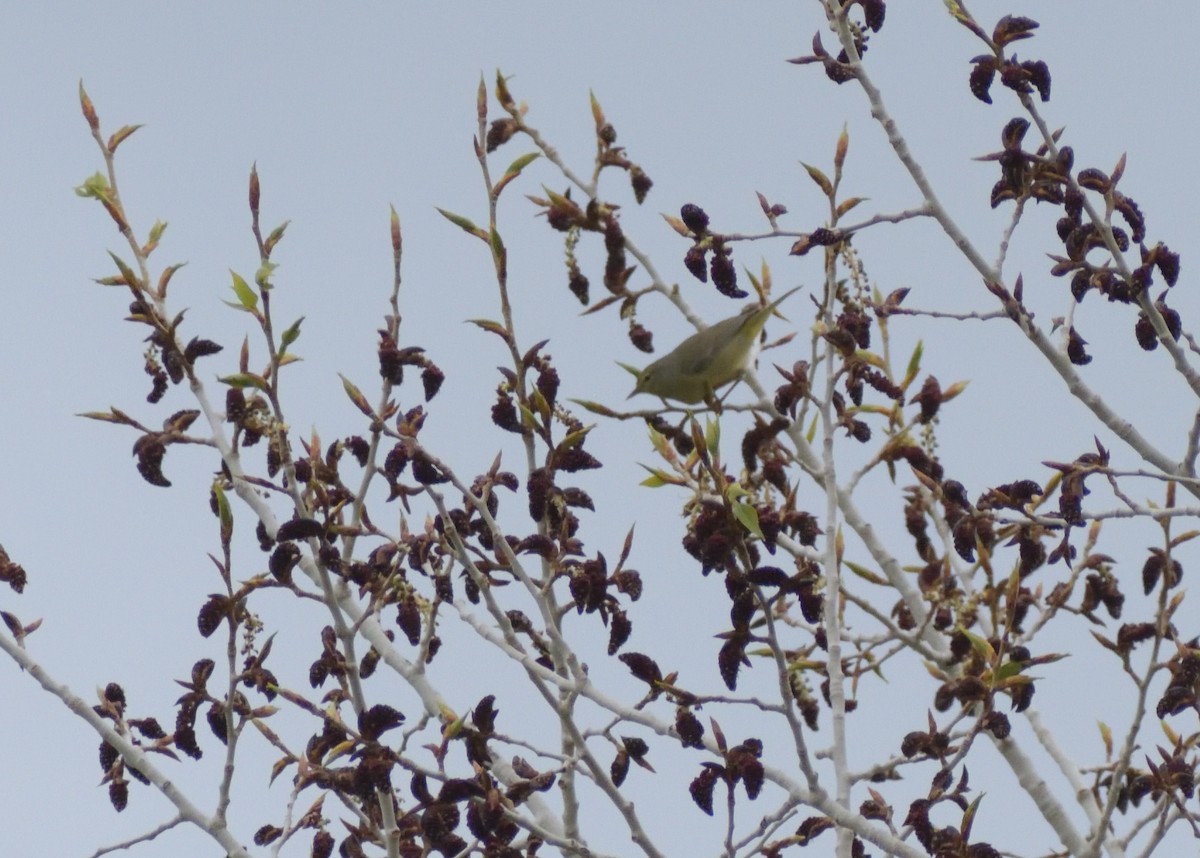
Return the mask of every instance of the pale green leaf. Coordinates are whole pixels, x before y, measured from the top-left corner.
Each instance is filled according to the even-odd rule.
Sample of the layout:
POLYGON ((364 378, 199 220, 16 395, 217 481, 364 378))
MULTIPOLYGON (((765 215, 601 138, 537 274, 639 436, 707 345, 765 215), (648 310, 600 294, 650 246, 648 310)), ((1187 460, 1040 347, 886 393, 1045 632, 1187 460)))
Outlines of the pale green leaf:
POLYGON ((255 373, 238 373, 218 378, 219 381, 232 387, 240 389, 251 387, 266 391, 269 388, 264 378, 256 374, 255 373))
POLYGON ((847 560, 842 562, 850 571, 860 578, 872 584, 883 586, 887 586, 889 582, 881 576, 859 564, 847 560))
POLYGON ((520 156, 511 163, 505 172, 506 175, 517 175, 527 166, 541 156, 539 152, 531 152, 520 156))
POLYGON ((232 287, 241 306, 248 311, 253 312, 257 312, 258 296, 244 279, 238 274, 231 270, 232 280, 232 287))
POLYGON ((281 335, 281 351, 286 351, 287 348, 297 340, 300 334, 301 325, 305 317, 302 316, 284 331, 281 335))
POLYGON ((907 366, 905 377, 900 386, 902 389, 906 389, 910 385, 917 375, 920 369, 921 360, 923 353, 923 341, 918 340, 907 366))
POLYGON ((720 427, 719 420, 709 417, 706 422, 705 442, 708 450, 712 453, 718 453, 720 441, 720 427))
POLYGON ((738 500, 732 504, 732 510, 735 517, 747 530, 758 538, 763 540, 764 536, 759 525, 758 513, 753 506, 742 501, 738 500))
POLYGON ((467 218, 437 207, 437 211, 452 223, 467 232, 483 238, 484 234, 472 221, 467 218))

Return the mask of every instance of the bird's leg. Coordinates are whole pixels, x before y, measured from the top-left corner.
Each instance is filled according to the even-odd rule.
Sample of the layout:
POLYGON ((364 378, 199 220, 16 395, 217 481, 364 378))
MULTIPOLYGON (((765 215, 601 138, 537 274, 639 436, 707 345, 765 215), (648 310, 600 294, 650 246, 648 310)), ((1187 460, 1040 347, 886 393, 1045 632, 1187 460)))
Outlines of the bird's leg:
MULTIPOLYGON (((718 415, 722 414, 724 395, 719 400, 716 396, 711 386, 706 385, 706 390, 704 398, 705 403, 718 415)), ((728 390, 725 395, 728 396, 728 390)))
MULTIPOLYGON (((719 401, 718 405, 723 404, 723 403, 737 386, 744 380, 745 374, 744 370, 723 393, 719 401)), ((720 412, 720 407, 718 407, 716 411, 720 412)))

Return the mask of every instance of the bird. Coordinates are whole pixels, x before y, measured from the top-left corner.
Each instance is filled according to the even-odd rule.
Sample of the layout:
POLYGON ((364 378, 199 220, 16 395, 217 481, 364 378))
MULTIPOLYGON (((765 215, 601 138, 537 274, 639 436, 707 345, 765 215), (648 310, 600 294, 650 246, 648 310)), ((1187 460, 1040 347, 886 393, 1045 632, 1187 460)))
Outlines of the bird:
POLYGON ((796 286, 766 306, 747 308, 737 315, 719 322, 686 338, 675 349, 638 372, 634 389, 627 398, 646 393, 688 404, 711 400, 716 390, 740 378, 751 366, 757 355, 761 332, 767 319, 784 300, 802 287, 796 286))

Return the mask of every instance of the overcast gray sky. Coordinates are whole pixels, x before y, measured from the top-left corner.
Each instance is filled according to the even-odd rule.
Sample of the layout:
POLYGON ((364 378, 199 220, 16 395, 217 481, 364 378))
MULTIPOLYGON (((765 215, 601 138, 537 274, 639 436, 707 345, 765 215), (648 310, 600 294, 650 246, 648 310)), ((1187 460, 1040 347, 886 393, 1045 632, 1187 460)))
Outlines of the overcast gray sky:
MULTIPOLYGON (((854 86, 834 87, 817 68, 788 65, 825 25, 816 2, 685 3, 510 4, 85 2, 8 4, 0 14, 0 523, 0 540, 32 577, 24 597, 0 592, 0 608, 46 622, 29 644, 48 670, 86 696, 113 679, 127 685, 135 708, 167 720, 177 691, 162 682, 208 652, 194 632, 195 610, 216 584, 204 554, 217 546, 207 508, 208 461, 173 450, 166 466, 177 490, 161 492, 142 481, 129 454, 132 434, 71 415, 115 405, 150 417, 140 365, 142 331, 122 321, 128 296, 93 284, 121 243, 105 213, 71 191, 102 164, 79 111, 77 85, 83 79, 107 133, 126 123, 146 123, 118 152, 121 190, 140 232, 158 218, 170 222, 157 262, 188 261, 173 283, 175 307, 188 307, 189 330, 225 343, 231 361, 247 325, 226 307, 230 268, 250 276, 257 264, 245 199, 249 166, 258 162, 266 223, 292 222, 278 253, 276 313, 306 318, 293 375, 294 427, 318 427, 326 441, 359 429, 335 373, 374 385, 376 336, 389 288, 388 204, 399 210, 405 234, 405 329, 448 373, 439 431, 467 474, 486 467, 496 448, 454 434, 454 423, 485 415, 503 356, 495 342, 462 321, 497 313, 486 255, 434 212, 436 205, 483 221, 484 199, 471 149, 476 85, 503 69, 534 123, 578 169, 586 170, 594 146, 587 93, 594 92, 633 158, 656 182, 640 211, 621 188, 624 224, 707 319, 729 315, 730 305, 692 281, 680 263, 686 246, 658 217, 695 201, 729 231, 764 228, 754 191, 788 205, 791 229, 819 226, 824 205, 797 162, 827 166, 843 124, 852 136, 846 186, 871 199, 871 211, 896 211, 918 202, 854 86)), ((1012 7, 976 1, 978 15, 1026 14, 1043 24, 1021 56, 1047 60, 1055 79, 1048 120, 1067 129, 1078 163, 1110 169, 1124 151, 1130 158, 1123 186, 1147 212, 1153 234, 1184 253, 1184 280, 1172 299, 1188 319, 1189 240, 1198 233, 1194 40, 1200 12, 1192 1, 1132 3, 1115 0, 1030 0, 1012 7)), ((949 206, 976 240, 990 251, 1006 219, 986 206, 996 167, 969 159, 999 148, 999 129, 1017 107, 999 88, 992 108, 972 99, 964 82, 979 45, 949 19, 940 0, 889 4, 889 21, 867 56, 897 120, 949 206)), ((140 789, 120 819, 109 808, 90 731, 9 664, 0 664, 0 768, 7 772, 0 819, 10 854, 81 855, 163 819, 164 804, 140 789)), ((896 348, 904 353, 925 335, 927 366, 944 381, 970 377, 988 399, 965 398, 941 449, 980 489, 1014 475, 996 449, 1023 467, 1084 452, 1093 432, 1076 406, 1055 407, 1060 384, 1037 370, 1026 343, 997 325, 898 330, 896 348)), ((615 402, 630 385, 613 360, 642 363, 612 314, 581 319, 562 272, 560 244, 521 196, 564 181, 540 164, 508 195, 502 209, 521 334, 527 345, 549 336, 567 395, 615 402)), ((976 278, 930 224, 878 228, 858 245, 882 292, 910 285, 915 303, 961 310, 991 308, 976 278)), ((609 465, 588 489, 609 498, 593 526, 615 549, 631 521, 663 508, 663 496, 633 488, 649 455, 640 427, 609 427, 596 452, 609 465)), ((1090 371, 1112 376, 1115 404, 1132 409, 1161 408, 1164 391, 1146 383, 1120 352, 1099 356, 1090 371)), ((819 258, 787 258, 781 244, 738 248, 740 265, 770 257, 777 287, 820 282, 819 258)), ((1010 270, 1026 270, 1026 293, 1063 288, 1045 275, 1048 237, 1016 246, 1010 270)), ((1081 327, 1093 343, 1129 325, 1096 300, 1082 310, 1081 327)), ((210 844, 184 837, 142 848, 142 855, 213 854, 210 844)), ((662 306, 641 311, 666 346, 686 331, 662 306)), ((516 140, 500 164, 530 148, 516 140)), ((186 408, 183 390, 167 399, 186 408)))

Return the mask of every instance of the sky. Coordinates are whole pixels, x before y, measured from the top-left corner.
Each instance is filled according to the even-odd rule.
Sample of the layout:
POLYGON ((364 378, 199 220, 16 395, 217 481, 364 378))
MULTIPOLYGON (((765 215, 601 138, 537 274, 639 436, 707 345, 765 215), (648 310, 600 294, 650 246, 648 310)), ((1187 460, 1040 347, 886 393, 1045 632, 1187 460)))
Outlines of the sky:
MULTIPOLYGON (((217 586, 205 555, 217 546, 206 503, 210 463, 172 450, 166 468, 177 489, 163 492, 141 481, 130 458, 131 434, 73 416, 115 405, 158 420, 170 411, 146 406, 140 330, 123 322, 128 296, 95 284, 122 243, 104 212, 72 191, 103 164, 80 113, 77 90, 82 79, 107 133, 126 123, 146 124, 117 153, 122 195, 141 233, 157 218, 169 222, 156 262, 188 261, 171 288, 192 332, 225 342, 229 357, 249 329, 227 306, 230 268, 248 277, 258 264, 246 207, 247 176, 258 165, 265 223, 291 222, 277 255, 275 311, 305 321, 291 378, 293 427, 331 439, 359 428, 336 374, 373 386, 376 337, 390 288, 389 205, 397 209, 404 229, 403 329, 448 373, 435 430, 465 474, 486 469, 497 448, 455 428, 485 419, 504 354, 466 320, 498 313, 486 254, 436 213, 435 206, 483 221, 485 203, 471 144, 476 86, 502 71, 529 118, 577 169, 586 170, 594 145, 588 93, 598 98, 630 156, 656 183, 642 208, 612 181, 625 226, 710 322, 730 314, 730 305, 691 279, 681 264, 686 245, 659 217, 694 202, 732 231, 764 229, 755 190, 788 206, 790 229, 818 226, 825 208, 799 162, 827 167, 843 126, 851 139, 846 182, 876 212, 906 209, 918 201, 854 86, 834 87, 817 68, 788 65, 825 25, 816 2, 534 4, 251 3, 10 3, 0 14, 0 412, 0 541, 31 575, 24 597, 0 592, 0 609, 45 622, 29 645, 48 670, 85 697, 112 680, 135 692, 133 705, 166 719, 177 691, 164 683, 207 652, 194 631, 195 609, 217 586)), ((1049 123, 1066 127, 1077 161, 1108 170, 1127 153, 1124 186, 1149 216, 1152 233, 1188 256, 1187 237, 1197 235, 1200 174, 1189 163, 1197 122, 1192 40, 1200 12, 1186 0, 1139 4, 1107 0, 1028 0, 1018 8, 972 3, 981 19, 1007 11, 1036 18, 1043 26, 1019 55, 1048 61, 1054 77, 1049 123)), ((1007 216, 986 206, 996 166, 971 159, 999 149, 999 130, 1017 107, 1000 89, 990 108, 971 97, 964 82, 978 47, 935 0, 892 4, 867 56, 897 121, 948 207, 990 254, 1007 216)), ((923 337, 927 365, 943 382, 972 379, 939 448, 975 491, 1086 451, 1096 430, 1015 333, 994 323, 898 327, 893 349, 904 355, 923 337)), ((10 664, 0 662, 0 767, 9 774, 0 816, 12 854, 84 855, 160 821, 165 806, 143 789, 120 818, 107 806, 91 732, 10 664)), ((548 337, 568 396, 617 403, 630 385, 616 361, 642 363, 613 314, 582 317, 563 276, 561 246, 522 195, 564 185, 548 164, 536 164, 501 205, 519 330, 526 345, 548 337)), ((864 233, 857 245, 882 293, 908 285, 914 302, 956 311, 991 308, 977 278, 930 223, 909 223, 864 233)), ((1128 319, 1094 300, 1076 318, 1094 344, 1119 339, 1089 367, 1115 405, 1134 414, 1163 412, 1147 432, 1172 451, 1188 418, 1172 387, 1147 382, 1156 364, 1129 345, 1128 319)), ((664 495, 635 487, 652 452, 633 422, 602 427, 595 450, 607 467, 586 487, 606 502, 590 525, 615 556, 628 525, 661 516, 664 495)), ((1048 315, 1062 311, 1064 284, 1045 275, 1049 210, 1030 215, 1043 230, 1018 236, 1010 264, 1048 315)), ((738 263, 753 269, 769 258, 777 288, 821 282, 819 259, 788 257, 783 243, 738 247, 738 263)), ((635 561, 647 576, 682 574, 674 536, 644 525, 635 561)), ((663 304, 641 309, 659 344, 673 343, 688 330, 663 304)), ((204 840, 176 832, 140 854, 213 854, 204 840)), ((1171 300, 1185 315, 1194 302, 1183 281, 1171 300)), ((497 159, 500 167, 529 147, 516 140, 497 159)), ((168 396, 170 410, 188 406, 184 390, 168 396)), ((247 546, 246 577, 262 561, 247 546)), ((710 659, 688 666, 711 680, 710 659)), ((725 611, 719 593, 706 610, 725 611)), ((582 253, 597 268, 595 246, 582 253)))

